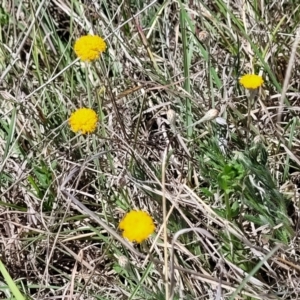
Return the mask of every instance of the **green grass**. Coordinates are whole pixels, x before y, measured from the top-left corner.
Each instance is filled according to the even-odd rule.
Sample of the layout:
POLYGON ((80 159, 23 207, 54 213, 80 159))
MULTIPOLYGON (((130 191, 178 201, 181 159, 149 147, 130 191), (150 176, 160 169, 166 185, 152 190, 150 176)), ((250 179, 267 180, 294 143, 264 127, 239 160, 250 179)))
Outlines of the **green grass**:
POLYGON ((299 293, 299 242, 297 237, 299 208, 299 45, 293 56, 292 50, 300 18, 297 1, 264 1, 247 1, 239 6, 233 1, 80 1, 38 1, 30 3, 18 0, 12 8, 6 0, 0 6, 0 184, 1 252, 0 299, 39 299, 68 297, 75 299, 295 299, 299 293), (157 228, 155 234, 141 245, 131 244, 121 236, 118 225, 124 214, 132 209, 144 209, 154 218, 157 228), (96 62, 85 64, 77 61, 73 48, 75 40, 86 33, 94 33, 106 38, 108 49, 96 62), (81 107, 90 107, 98 113, 99 121, 96 132, 90 135, 73 134, 67 121, 71 113, 81 107), (239 77, 247 73, 263 74, 264 83, 253 100, 239 83, 239 77), (219 110, 219 118, 193 126, 211 108, 219 110), (288 84, 284 81, 289 60, 293 66, 288 84), (175 128, 168 118, 172 112, 176 114, 175 128))

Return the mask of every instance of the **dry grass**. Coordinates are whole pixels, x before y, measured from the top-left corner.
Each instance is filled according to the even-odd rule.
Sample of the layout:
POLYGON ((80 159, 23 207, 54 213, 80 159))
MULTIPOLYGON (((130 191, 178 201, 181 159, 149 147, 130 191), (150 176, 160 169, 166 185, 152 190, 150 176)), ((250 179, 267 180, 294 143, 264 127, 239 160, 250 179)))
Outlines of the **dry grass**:
POLYGON ((63 0, 15 1, 4 0, 0 9, 0 158, 0 221, 1 234, 0 299, 261 299, 297 299, 300 292, 299 277, 300 243, 298 235, 299 219, 299 112, 300 102, 299 33, 300 11, 296 1, 165 1, 97 1, 63 0), (149 211, 158 226, 155 235, 141 245, 132 244, 122 238, 118 225, 124 213, 132 209, 149 211), (78 62, 72 49, 75 39, 86 33, 97 34, 106 38, 108 49, 99 61, 88 65, 78 62), (82 106, 94 108, 100 117, 97 133, 86 136, 76 135, 69 130, 67 120, 72 111, 82 106), (246 73, 262 74, 265 83, 249 107, 248 94, 238 83, 239 77, 246 73), (218 109, 220 118, 195 124, 211 109, 218 109))

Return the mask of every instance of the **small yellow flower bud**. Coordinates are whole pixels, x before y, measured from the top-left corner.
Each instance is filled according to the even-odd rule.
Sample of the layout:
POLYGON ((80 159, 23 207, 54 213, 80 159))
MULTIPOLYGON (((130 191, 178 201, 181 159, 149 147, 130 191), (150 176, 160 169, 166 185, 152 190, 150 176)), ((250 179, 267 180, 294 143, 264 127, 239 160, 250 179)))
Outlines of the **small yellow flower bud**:
POLYGON ((95 111, 89 108, 81 108, 76 110, 76 111, 72 113, 69 119, 69 127, 70 125, 72 131, 76 133, 79 132, 83 134, 93 133, 96 129, 98 118, 98 117, 95 111))
POLYGON ((80 59, 81 61, 85 61, 90 62, 95 60, 99 58, 101 54, 102 53, 106 50, 107 46, 105 41, 100 36, 94 35, 86 35, 81 37, 75 42, 74 46, 74 50, 76 54, 80 59))
POLYGON ((149 237, 155 230, 155 226, 153 220, 150 215, 146 212, 138 210, 139 211, 132 210, 124 216, 119 225, 119 228, 123 231, 122 233, 123 237, 127 239, 131 242, 134 242, 141 243, 149 237))
POLYGON ((260 87, 264 82, 261 76, 253 74, 246 74, 241 77, 239 81, 241 85, 245 88, 250 90, 254 90, 260 87))

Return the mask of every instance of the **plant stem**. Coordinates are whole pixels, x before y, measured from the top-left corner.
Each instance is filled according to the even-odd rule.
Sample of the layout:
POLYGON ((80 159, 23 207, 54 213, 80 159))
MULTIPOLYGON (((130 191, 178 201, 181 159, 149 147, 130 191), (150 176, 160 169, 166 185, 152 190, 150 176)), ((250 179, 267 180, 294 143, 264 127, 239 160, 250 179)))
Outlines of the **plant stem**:
POLYGON ((231 218, 231 211, 229 199, 229 195, 225 190, 225 198, 226 212, 226 216, 227 220, 229 220, 230 222, 231 218))

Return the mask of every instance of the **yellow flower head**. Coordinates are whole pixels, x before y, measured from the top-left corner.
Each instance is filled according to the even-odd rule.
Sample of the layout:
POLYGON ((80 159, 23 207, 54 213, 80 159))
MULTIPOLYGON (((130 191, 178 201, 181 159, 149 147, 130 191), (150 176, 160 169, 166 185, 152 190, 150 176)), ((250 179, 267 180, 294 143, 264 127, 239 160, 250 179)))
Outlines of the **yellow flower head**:
POLYGON ((76 41, 74 46, 74 50, 76 54, 82 61, 86 61, 90 62, 95 60, 99 58, 101 54, 101 53, 105 51, 107 46, 105 41, 100 37, 96 35, 87 35, 81 37, 76 41))
POLYGON ((135 211, 133 210, 126 214, 124 218, 122 220, 119 225, 119 228, 124 231, 123 232, 122 234, 124 238, 128 238, 127 239, 132 242, 135 241, 135 242, 140 243, 144 241, 146 239, 154 232, 155 228, 154 222, 153 221, 151 217, 147 212, 141 211, 135 211))
POLYGON ((69 124, 71 128, 72 131, 76 133, 81 132, 82 134, 91 133, 95 131, 98 119, 97 115, 95 111, 89 108, 81 108, 72 113, 69 119, 69 124))
POLYGON ((247 89, 256 89, 260 87, 264 82, 261 76, 260 76, 253 74, 246 74, 241 77, 239 81, 242 86, 247 89))

